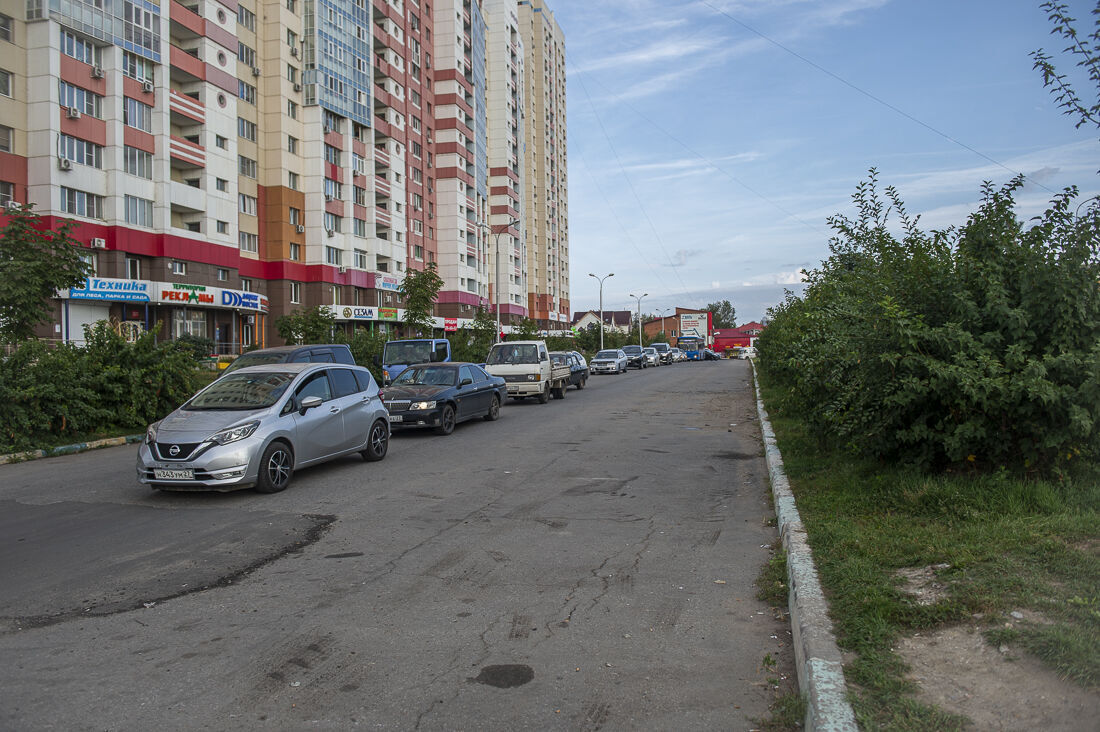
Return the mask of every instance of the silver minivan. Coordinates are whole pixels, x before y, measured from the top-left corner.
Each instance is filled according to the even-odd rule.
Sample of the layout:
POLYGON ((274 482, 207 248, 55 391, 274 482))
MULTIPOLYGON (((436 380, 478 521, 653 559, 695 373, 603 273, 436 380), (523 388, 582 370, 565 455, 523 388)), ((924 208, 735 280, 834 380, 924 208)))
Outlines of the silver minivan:
POLYGON ((232 490, 252 486, 264 494, 285 490, 295 470, 359 451, 366 461, 378 461, 386 456, 390 434, 388 414, 380 398, 378 385, 367 369, 353 365, 325 363, 285 363, 241 368, 211 383, 164 419, 149 426, 136 458, 138 482, 162 489, 232 490))

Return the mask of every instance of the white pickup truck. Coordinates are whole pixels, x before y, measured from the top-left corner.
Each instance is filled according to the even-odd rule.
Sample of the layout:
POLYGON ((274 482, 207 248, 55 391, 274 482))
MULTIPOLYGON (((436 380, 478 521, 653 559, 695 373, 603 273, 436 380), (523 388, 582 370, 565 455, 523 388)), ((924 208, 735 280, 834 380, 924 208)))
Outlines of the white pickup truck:
POLYGON ((508 395, 517 400, 530 396, 535 396, 540 403, 546 403, 552 394, 556 399, 563 399, 570 379, 570 369, 568 365, 552 365, 545 340, 512 341, 495 344, 490 350, 486 360, 485 369, 491 374, 505 378, 508 395))

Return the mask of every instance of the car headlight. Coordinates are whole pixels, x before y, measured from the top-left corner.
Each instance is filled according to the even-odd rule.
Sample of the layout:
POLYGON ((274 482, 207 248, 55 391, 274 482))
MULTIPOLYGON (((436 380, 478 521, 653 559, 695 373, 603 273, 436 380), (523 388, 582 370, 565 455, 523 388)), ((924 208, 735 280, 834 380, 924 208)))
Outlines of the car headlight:
POLYGON ((436 408, 437 402, 435 401, 422 401, 420 402, 412 402, 410 406, 410 410, 428 410, 436 408))
POLYGON ((527 374, 527 380, 530 381, 535 381, 539 380, 540 374, 527 374))
POLYGON ((146 444, 152 444, 156 442, 157 434, 157 427, 159 423, 149 424, 146 434, 145 439, 146 444))
POLYGON ((217 443, 223 445, 246 438, 252 435, 258 427, 260 423, 258 420, 250 423, 240 426, 222 430, 212 435, 209 440, 217 443))

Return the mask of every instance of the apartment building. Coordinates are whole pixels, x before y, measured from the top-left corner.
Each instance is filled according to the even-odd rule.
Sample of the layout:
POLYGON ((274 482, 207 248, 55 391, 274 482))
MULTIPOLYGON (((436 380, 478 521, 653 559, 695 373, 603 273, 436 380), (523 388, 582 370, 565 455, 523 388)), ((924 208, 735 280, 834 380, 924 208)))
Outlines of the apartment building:
POLYGON ((54 322, 41 336, 80 341, 83 325, 106 319, 128 335, 157 327, 165 338, 188 334, 213 338, 222 353, 279 342, 273 318, 302 306, 329 305, 344 328, 399 329, 403 313, 397 291, 406 271, 437 263, 446 283, 438 305, 440 317, 462 320, 499 299, 506 321, 530 313, 522 187, 523 47, 515 2, 464 0, 186 0, 163 5, 153 0, 31 0, 0 22, 0 202, 33 203, 50 225, 71 217, 95 274, 83 288, 59 293, 54 322), (498 84, 503 105, 487 103, 498 84), (494 273, 496 243, 501 249, 500 274, 494 273))

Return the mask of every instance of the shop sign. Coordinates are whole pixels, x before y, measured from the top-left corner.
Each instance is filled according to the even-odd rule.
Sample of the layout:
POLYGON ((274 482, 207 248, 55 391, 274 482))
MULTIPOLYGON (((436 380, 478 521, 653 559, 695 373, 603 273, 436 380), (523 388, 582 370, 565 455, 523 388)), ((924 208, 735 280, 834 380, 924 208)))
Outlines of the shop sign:
POLYGON ((373 307, 342 307, 339 312, 340 316, 345 320, 377 320, 377 309, 373 307))
POLYGON ((82 288, 72 288, 68 290, 68 299, 80 300, 123 301, 132 302, 150 302, 151 283, 147 281, 104 278, 88 278, 82 288))
POLYGON ((393 291, 399 291, 401 282, 397 277, 376 275, 375 280, 375 285, 377 289, 393 291))
POLYGON ((380 319, 387 320, 398 320, 398 309, 394 308, 379 308, 379 315, 380 319))
POLYGON ((267 312, 268 307, 268 301, 266 297, 254 292, 239 291, 223 289, 221 292, 221 304, 226 307, 256 310, 267 312))
POLYGON ((215 295, 207 290, 206 286, 177 283, 172 283, 169 290, 166 282, 165 289, 161 290, 160 302, 180 302, 191 305, 215 305, 215 295))
POLYGON ((444 318, 444 332, 456 332, 458 328, 458 322, 457 318, 444 318))
POLYGON ((703 338, 707 337, 707 313, 695 313, 689 314, 685 313, 680 315, 680 327, 681 335, 686 336, 693 336, 703 338))

